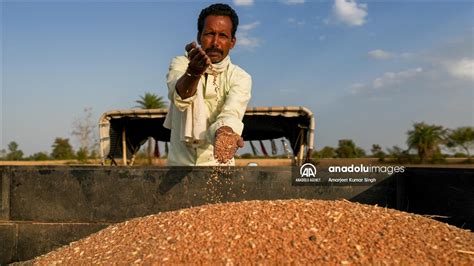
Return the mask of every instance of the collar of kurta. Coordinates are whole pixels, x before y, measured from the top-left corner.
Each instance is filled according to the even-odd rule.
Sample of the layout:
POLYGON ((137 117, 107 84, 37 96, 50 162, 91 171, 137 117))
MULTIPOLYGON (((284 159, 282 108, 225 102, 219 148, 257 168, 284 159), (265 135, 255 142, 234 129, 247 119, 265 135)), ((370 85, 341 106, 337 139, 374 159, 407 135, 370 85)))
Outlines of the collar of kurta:
POLYGON ((227 55, 223 60, 217 63, 209 65, 211 66, 207 68, 205 73, 210 74, 218 73, 219 74, 225 71, 228 67, 231 62, 230 59, 229 55, 227 55))

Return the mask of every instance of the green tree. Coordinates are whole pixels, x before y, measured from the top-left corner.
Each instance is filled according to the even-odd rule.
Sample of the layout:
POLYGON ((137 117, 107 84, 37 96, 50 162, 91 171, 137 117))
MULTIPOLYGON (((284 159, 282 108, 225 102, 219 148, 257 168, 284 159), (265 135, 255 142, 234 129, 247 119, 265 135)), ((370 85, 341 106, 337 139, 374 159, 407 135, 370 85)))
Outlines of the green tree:
POLYGON ((360 147, 356 147, 356 157, 359 158, 366 157, 366 153, 365 150, 360 147))
POLYGON ((373 156, 379 159, 379 161, 383 161, 384 160, 386 155, 383 151, 380 145, 376 144, 373 144, 371 150, 372 156, 373 156))
POLYGON ((5 149, 1 149, 0 152, 0 160, 5 160, 6 159, 6 155, 7 153, 5 149))
POLYGON ((324 146, 319 152, 320 158, 332 158, 336 157, 336 155, 335 148, 327 146, 324 146))
POLYGON ((100 158, 99 157, 99 152, 95 149, 93 149, 89 155, 89 158, 94 159, 100 158))
POLYGON ((390 158, 396 159, 395 160, 396 162, 401 163, 409 163, 413 162, 413 160, 412 155, 410 155, 408 150, 404 150, 397 146, 393 146, 393 148, 387 148, 388 153, 390 158))
POLYGON ((354 158, 361 157, 365 156, 365 151, 361 148, 356 146, 353 140, 347 139, 342 139, 344 140, 339 140, 339 144, 337 149, 335 151, 338 158, 354 158))
POLYGON ((140 100, 135 101, 140 105, 136 106, 137 108, 146 109, 151 109, 166 108, 167 106, 166 102, 164 101, 162 96, 157 96, 156 94, 147 92, 142 96, 140 96, 140 100))
MULTIPOLYGON (((157 96, 156 94, 147 92, 144 94, 146 95, 140 96, 140 100, 135 101, 140 105, 136 106, 137 107, 143 109, 151 109, 166 108, 167 106, 166 102, 164 101, 162 96, 157 96)), ((152 159, 153 139, 152 137, 148 137, 148 163, 150 164, 152 163, 152 159)))
POLYGON ((19 147, 17 143, 14 141, 13 141, 8 144, 8 151, 9 151, 6 155, 6 160, 15 161, 23 159, 23 151, 19 150, 18 147, 19 147))
POLYGON ((74 152, 68 138, 56 138, 52 146, 53 150, 52 149, 51 157, 57 160, 62 160, 73 159, 74 157, 74 152))
POLYGON ((467 154, 461 152, 457 152, 452 156, 455 158, 463 158, 467 157, 467 154))
POLYGON ((36 153, 28 157, 28 160, 37 161, 43 161, 48 160, 50 159, 47 153, 43 152, 40 152, 36 153))
POLYGON ((408 136, 407 143, 409 149, 416 149, 421 162, 424 162, 428 157, 432 157, 439 149, 439 145, 443 143, 445 134, 445 129, 441 126, 433 125, 429 125, 423 122, 413 124, 413 129, 407 132, 408 136))
POLYGON ((460 127, 453 130, 450 130, 447 137, 447 142, 446 146, 453 149, 460 148, 464 149, 467 155, 469 161, 470 159, 470 151, 469 151, 474 145, 474 128, 472 127, 460 127))
POLYGON ((76 157, 79 161, 84 163, 87 162, 88 157, 88 153, 87 149, 81 148, 76 152, 76 157))

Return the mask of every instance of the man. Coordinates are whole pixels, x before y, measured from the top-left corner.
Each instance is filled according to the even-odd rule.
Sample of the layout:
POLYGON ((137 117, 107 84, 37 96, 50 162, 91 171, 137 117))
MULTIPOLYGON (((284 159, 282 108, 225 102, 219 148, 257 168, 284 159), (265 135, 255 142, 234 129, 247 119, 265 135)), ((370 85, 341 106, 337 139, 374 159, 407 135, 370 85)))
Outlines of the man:
POLYGON ((229 52, 236 44, 235 34, 238 26, 238 16, 232 8, 225 4, 214 4, 201 11, 198 20, 198 28, 197 41, 200 47, 195 42, 185 45, 186 55, 176 57, 172 59, 167 77, 167 82, 169 91, 170 107, 164 126, 172 130, 168 158, 168 166, 197 166, 230 165, 234 164, 233 156, 239 147, 243 147, 243 141, 240 136, 243 129, 242 119, 251 96, 251 76, 230 61, 229 52))

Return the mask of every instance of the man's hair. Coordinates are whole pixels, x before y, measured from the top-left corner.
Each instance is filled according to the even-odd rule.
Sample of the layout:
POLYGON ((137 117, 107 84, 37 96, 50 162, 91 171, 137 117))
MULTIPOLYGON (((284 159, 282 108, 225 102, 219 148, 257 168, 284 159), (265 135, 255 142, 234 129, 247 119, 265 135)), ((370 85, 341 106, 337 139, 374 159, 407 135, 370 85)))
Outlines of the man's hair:
POLYGON ((205 22, 206 17, 210 15, 221 16, 227 16, 231 19, 232 23, 232 28, 231 35, 232 33, 232 38, 236 36, 235 35, 239 21, 238 17, 236 13, 230 6, 226 4, 218 3, 219 4, 214 4, 202 10, 199 16, 198 21, 198 35, 200 36, 203 30, 205 22))

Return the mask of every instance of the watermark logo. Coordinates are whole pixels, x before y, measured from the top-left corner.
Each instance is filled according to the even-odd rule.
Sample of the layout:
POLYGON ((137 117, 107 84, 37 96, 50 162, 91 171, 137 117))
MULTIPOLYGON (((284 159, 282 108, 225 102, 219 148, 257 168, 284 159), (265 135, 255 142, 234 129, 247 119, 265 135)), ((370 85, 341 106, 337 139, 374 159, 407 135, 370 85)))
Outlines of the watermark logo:
POLYGON ((393 175, 405 173, 405 167, 398 165, 371 165, 359 164, 323 166, 319 165, 317 171, 315 165, 311 163, 306 163, 300 166, 292 166, 292 185, 297 186, 366 186, 370 186, 389 179, 393 175))
POLYGON ((316 177, 316 175, 317 171, 315 166, 313 164, 309 163, 304 163, 300 168, 300 176, 303 177, 309 178, 312 177, 316 177))
POLYGON ((385 166, 375 165, 377 166, 368 165, 368 166, 363 164, 357 165, 352 164, 349 166, 329 166, 328 172, 333 173, 385 173, 389 175, 391 175, 397 173, 402 173, 406 170, 404 166, 385 166))

